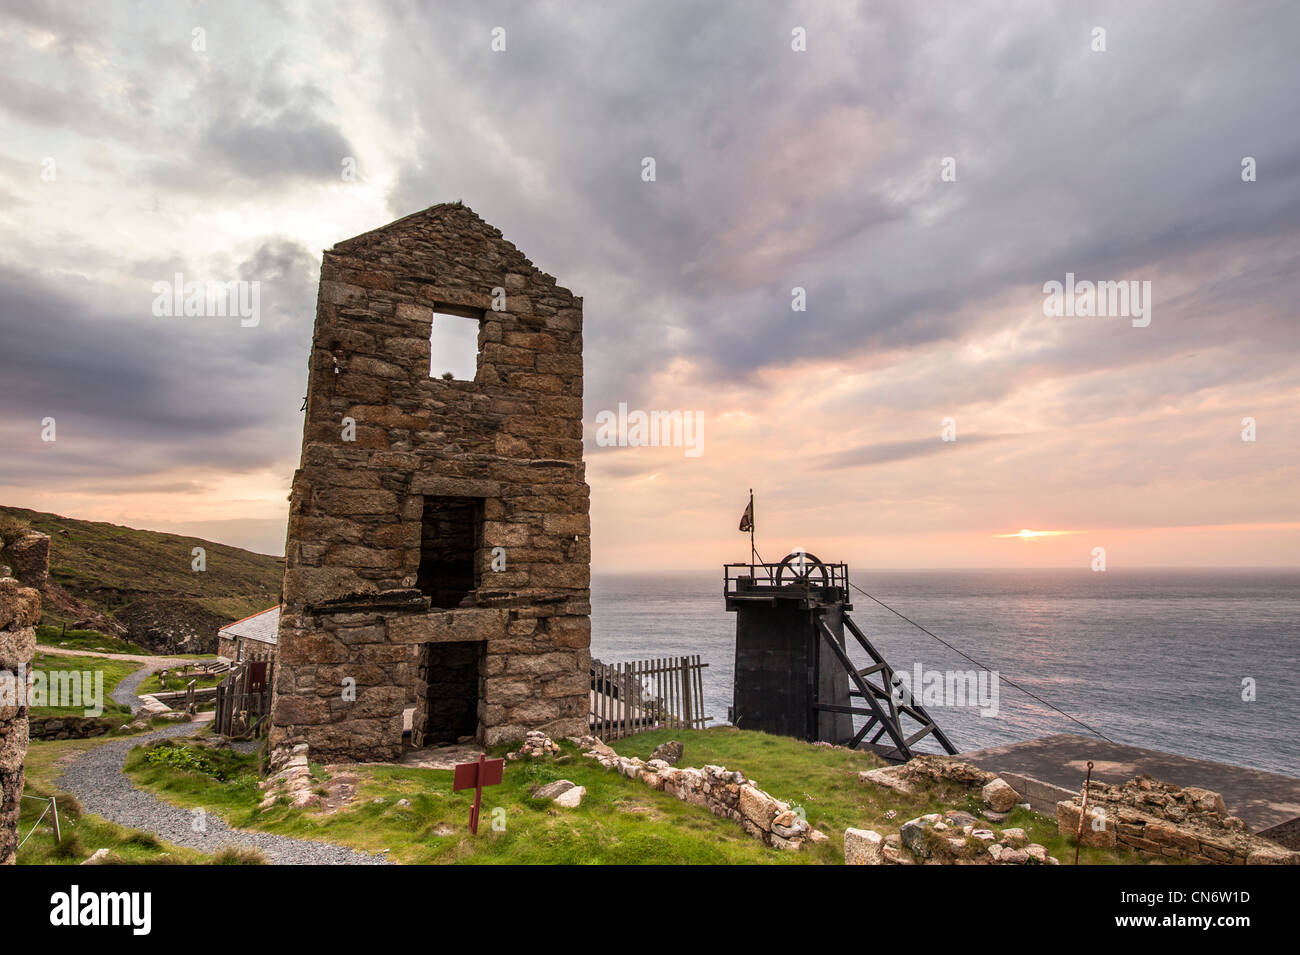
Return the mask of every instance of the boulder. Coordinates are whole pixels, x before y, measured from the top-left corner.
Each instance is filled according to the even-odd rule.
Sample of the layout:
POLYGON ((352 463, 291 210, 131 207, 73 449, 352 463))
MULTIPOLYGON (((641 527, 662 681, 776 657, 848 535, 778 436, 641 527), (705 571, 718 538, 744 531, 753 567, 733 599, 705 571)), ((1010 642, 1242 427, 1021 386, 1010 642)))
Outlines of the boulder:
POLYGON ((971 813, 961 810, 952 809, 944 812, 944 819, 951 825, 962 828, 968 825, 975 826, 978 822, 977 818, 971 813))
POLYGON ((900 827, 899 836, 902 847, 919 859, 925 859, 929 857, 931 852, 927 837, 926 830, 933 826, 938 817, 934 816, 928 817, 924 816, 907 821, 900 827))
POLYGON ((772 820, 771 827, 773 836, 788 840, 796 839, 808 831, 808 825, 794 810, 786 810, 777 814, 772 820))
POLYGON ((1017 791, 999 777, 992 780, 983 786, 981 792, 982 800, 985 807, 996 812, 1009 813, 1021 800, 1017 791))
POLYGON ((1009 847, 1018 848, 1022 848, 1029 844, 1030 840, 1024 829, 1020 828, 1009 828, 1003 830, 1001 834, 1001 841, 1009 847))
POLYGON ((763 831, 771 831, 773 819, 777 816, 778 812, 776 802, 770 795, 750 785, 740 786, 739 795, 739 810, 742 816, 763 831))
POLYGON ((575 784, 567 779, 561 779, 541 786, 532 791, 533 798, 548 800, 553 800, 565 793, 575 788, 575 784))
POLYGON ((586 792, 585 787, 574 785, 552 799, 554 804, 563 808, 577 808, 580 804, 586 792))
POLYGON ((662 760, 670 765, 674 765, 681 760, 684 754, 684 745, 679 741, 672 740, 661 744, 655 748, 651 755, 651 760, 662 760))
POLYGON ((1220 793, 1197 787, 1188 787, 1182 790, 1196 810, 1204 812, 1226 812, 1226 806, 1220 793))
POLYGON ((885 847, 884 838, 878 833, 872 830, 863 830, 849 827, 844 834, 845 865, 881 865, 886 863, 883 852, 885 847))

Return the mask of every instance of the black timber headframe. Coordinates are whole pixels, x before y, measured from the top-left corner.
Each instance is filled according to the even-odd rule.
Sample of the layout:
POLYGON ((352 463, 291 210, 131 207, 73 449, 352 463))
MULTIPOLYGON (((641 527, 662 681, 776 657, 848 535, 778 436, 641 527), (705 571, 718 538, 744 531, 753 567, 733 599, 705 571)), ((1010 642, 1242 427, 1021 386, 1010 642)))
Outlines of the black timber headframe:
POLYGON ((823 621, 819 625, 821 638, 818 648, 817 667, 821 668, 824 651, 829 648, 831 659, 844 669, 851 683, 849 697, 863 700, 866 705, 845 705, 819 700, 813 705, 818 710, 866 716, 868 720, 850 739, 833 741, 857 749, 865 744, 884 758, 896 761, 908 761, 915 755, 911 747, 931 733, 948 755, 958 751, 921 704, 912 698, 898 699, 893 669, 846 612, 842 617, 843 623, 872 661, 871 665, 860 669, 853 664, 847 653, 823 621), (919 728, 906 736, 902 719, 905 715, 919 724, 919 728), (893 744, 892 748, 879 746, 879 742, 886 734, 893 744), (874 684, 870 678, 879 676, 881 685, 874 684), (868 741, 867 736, 874 728, 876 733, 868 741))

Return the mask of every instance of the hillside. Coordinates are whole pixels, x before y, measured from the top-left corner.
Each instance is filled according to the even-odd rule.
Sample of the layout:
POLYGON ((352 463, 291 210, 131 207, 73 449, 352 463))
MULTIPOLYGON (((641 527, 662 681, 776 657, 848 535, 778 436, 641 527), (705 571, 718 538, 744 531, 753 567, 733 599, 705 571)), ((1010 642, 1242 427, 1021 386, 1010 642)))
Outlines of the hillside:
MULTIPOLYGON (((214 650, 216 629, 228 623, 265 609, 277 602, 283 574, 283 560, 206 540, 70 518, 13 507, 0 507, 0 512, 50 536, 50 581, 46 589, 43 623, 79 625, 123 636, 142 646, 162 652, 198 652, 214 650), (191 568, 195 546, 206 550, 206 570, 198 573, 191 568)), ((8 564, 6 552, 0 547, 0 564, 8 564)))

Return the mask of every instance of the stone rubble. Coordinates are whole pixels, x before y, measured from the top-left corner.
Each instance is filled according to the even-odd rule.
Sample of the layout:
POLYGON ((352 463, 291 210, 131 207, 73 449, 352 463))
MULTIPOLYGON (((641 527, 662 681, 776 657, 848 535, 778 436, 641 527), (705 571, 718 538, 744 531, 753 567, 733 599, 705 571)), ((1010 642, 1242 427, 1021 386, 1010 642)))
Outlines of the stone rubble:
POLYGON ((1000 825, 1021 802, 1021 796, 1015 789, 995 774, 953 757, 931 754, 921 754, 904 764, 859 772, 859 781, 866 785, 877 786, 906 797, 915 796, 921 787, 937 784, 972 790, 979 787, 982 805, 982 814, 988 822, 1000 825))
POLYGON ((545 756, 559 756, 562 752, 561 748, 550 739, 543 731, 530 731, 526 733, 524 741, 519 750, 508 753, 506 759, 513 760, 524 758, 533 759, 545 756))
POLYGON ((936 783, 952 784, 964 788, 983 787, 997 779, 996 775, 953 757, 931 754, 922 754, 905 763, 859 773, 859 779, 862 783, 881 787, 905 796, 915 795, 919 787, 936 783))
POLYGON ((904 822, 898 833, 884 836, 872 830, 849 828, 844 833, 845 863, 849 865, 909 865, 924 864, 993 865, 1060 864, 1042 845, 1031 843, 1023 829, 1009 828, 999 833, 987 828, 982 828, 971 814, 960 810, 950 810, 943 814, 931 813, 904 822))
POLYGON ((706 808, 715 815, 735 821, 750 835, 775 848, 798 852, 805 843, 825 841, 825 835, 809 826, 799 812, 764 791, 740 772, 713 765, 696 768, 676 768, 663 759, 644 760, 619 756, 613 749, 594 737, 587 736, 573 740, 584 750, 584 755, 605 767, 691 804, 706 808))
POLYGON ((673 740, 661 744, 654 749, 651 754, 651 760, 657 759, 662 760, 670 765, 676 765, 684 756, 684 745, 679 741, 673 740))
POLYGON ((259 805, 260 810, 270 809, 282 796, 293 807, 314 807, 320 804, 321 798, 315 791, 316 785, 311 776, 308 756, 309 748, 307 743, 300 743, 290 747, 280 747, 273 750, 270 759, 268 777, 257 784, 265 794, 259 805))
MULTIPOLYGON (((1300 853, 1249 833, 1241 819, 1229 813, 1220 793, 1197 787, 1181 787, 1142 775, 1118 785, 1093 780, 1089 788, 1088 810, 1082 831, 1081 845, 1109 848, 1117 846, 1131 849, 1142 855, 1188 860, 1203 864, 1300 864, 1300 853)), ((1057 803, 1058 831, 1071 839, 1077 834, 1082 810, 1081 795, 1057 803)))

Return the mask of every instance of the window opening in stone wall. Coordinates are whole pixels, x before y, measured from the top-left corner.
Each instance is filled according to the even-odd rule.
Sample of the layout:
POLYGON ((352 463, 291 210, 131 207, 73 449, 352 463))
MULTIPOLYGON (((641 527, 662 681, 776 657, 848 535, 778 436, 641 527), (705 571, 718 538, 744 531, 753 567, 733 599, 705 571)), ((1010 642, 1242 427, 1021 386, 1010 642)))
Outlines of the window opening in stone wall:
POLYGON ((477 372, 479 353, 478 341, 481 313, 471 309, 454 309, 449 306, 439 306, 433 311, 430 341, 430 376, 447 380, 474 381, 477 372))
POLYGON ((481 541, 483 518, 483 500, 474 498, 450 497, 426 497, 424 501, 421 542, 421 556, 416 583, 421 592, 430 597, 432 609, 451 609, 461 606, 477 587, 475 555, 481 541))

